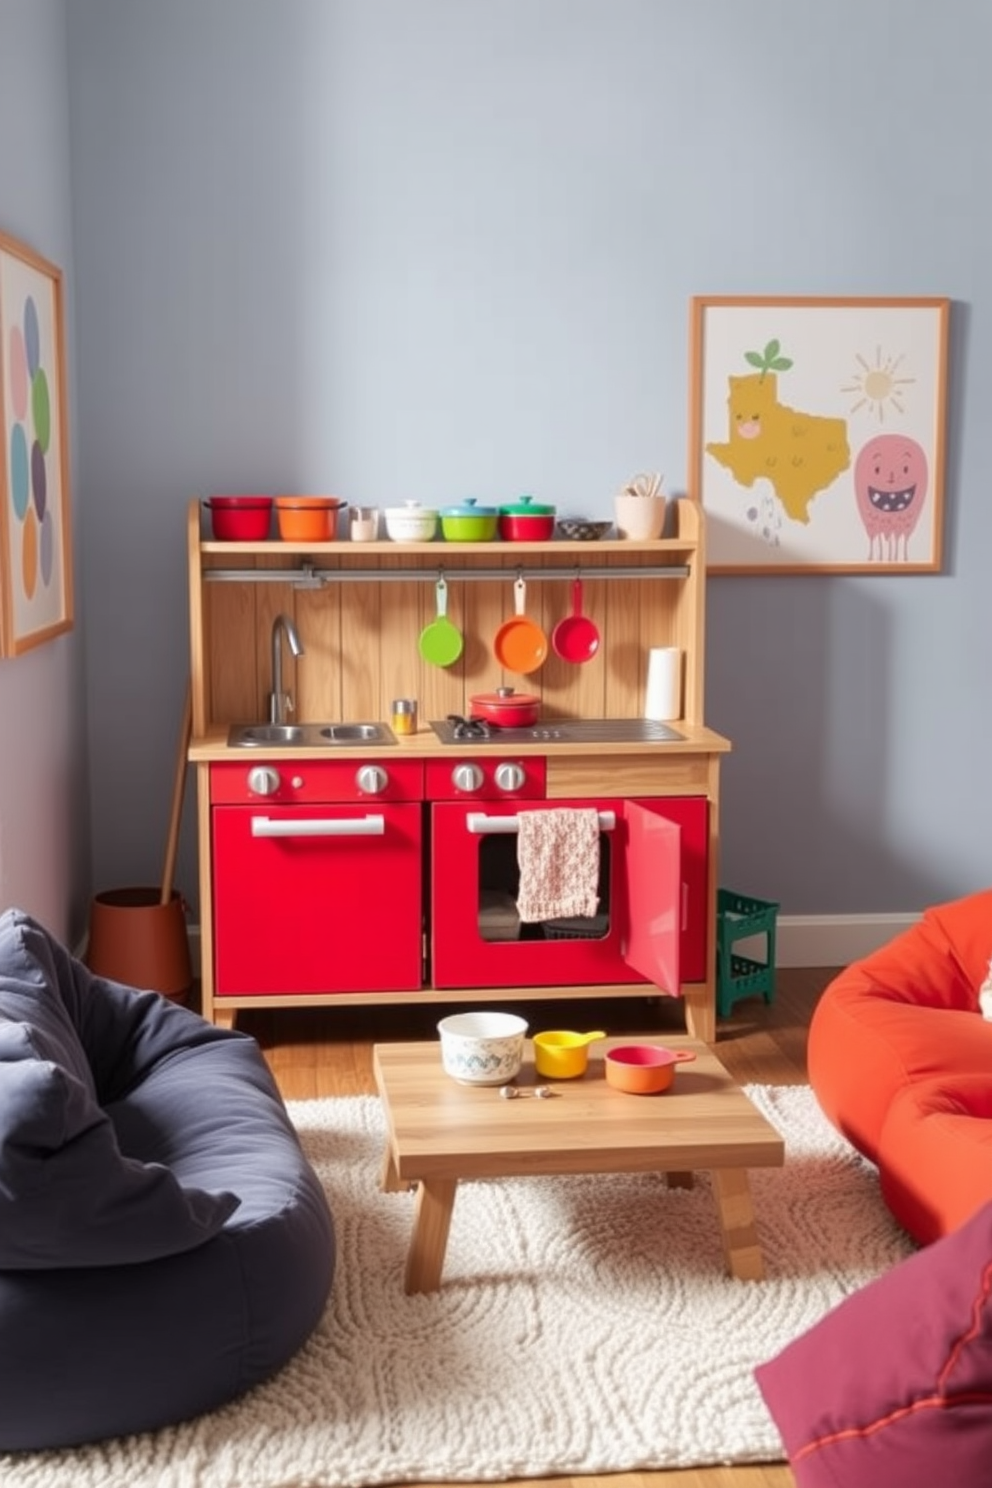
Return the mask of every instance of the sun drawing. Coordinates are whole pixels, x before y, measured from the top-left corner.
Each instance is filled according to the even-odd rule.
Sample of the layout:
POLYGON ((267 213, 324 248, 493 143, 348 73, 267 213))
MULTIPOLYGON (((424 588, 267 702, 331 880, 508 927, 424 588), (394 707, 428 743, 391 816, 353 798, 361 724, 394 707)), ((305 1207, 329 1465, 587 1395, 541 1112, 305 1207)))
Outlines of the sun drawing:
POLYGON ((913 377, 898 377, 896 373, 903 359, 902 353, 897 356, 883 355, 881 347, 876 347, 874 365, 859 353, 854 354, 857 366, 851 383, 842 386, 840 391, 859 395, 849 410, 852 414, 867 406, 870 412, 875 415, 880 423, 884 422, 887 404, 898 413, 905 412, 900 389, 916 381, 913 377))

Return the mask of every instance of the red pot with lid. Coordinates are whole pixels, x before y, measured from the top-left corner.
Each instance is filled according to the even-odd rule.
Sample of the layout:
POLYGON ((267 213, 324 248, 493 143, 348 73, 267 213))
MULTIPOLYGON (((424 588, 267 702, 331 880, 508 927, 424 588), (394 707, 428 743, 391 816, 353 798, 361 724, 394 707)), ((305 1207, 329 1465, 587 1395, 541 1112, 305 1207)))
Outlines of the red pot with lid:
POLYGON ((552 505, 536 503, 530 495, 523 495, 516 502, 504 505, 500 508, 498 527, 500 537, 506 541, 550 540, 554 534, 556 508, 552 505))
POLYGON ((470 717, 484 720, 494 726, 507 728, 524 727, 538 723, 540 699, 537 695, 518 693, 511 687, 499 687, 493 692, 470 695, 470 717))

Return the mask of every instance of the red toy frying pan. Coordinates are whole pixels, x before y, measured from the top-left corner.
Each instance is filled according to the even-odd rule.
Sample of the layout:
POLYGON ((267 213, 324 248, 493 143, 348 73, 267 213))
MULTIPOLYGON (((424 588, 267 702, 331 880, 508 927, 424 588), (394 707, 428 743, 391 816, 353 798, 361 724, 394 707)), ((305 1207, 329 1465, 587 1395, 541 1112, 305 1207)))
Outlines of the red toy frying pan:
POLYGON ((574 663, 582 663, 590 660, 598 651, 600 643, 600 634, 594 622, 582 613, 583 595, 581 578, 575 577, 572 588, 572 613, 558 622, 552 634, 552 645, 558 656, 564 660, 574 663))

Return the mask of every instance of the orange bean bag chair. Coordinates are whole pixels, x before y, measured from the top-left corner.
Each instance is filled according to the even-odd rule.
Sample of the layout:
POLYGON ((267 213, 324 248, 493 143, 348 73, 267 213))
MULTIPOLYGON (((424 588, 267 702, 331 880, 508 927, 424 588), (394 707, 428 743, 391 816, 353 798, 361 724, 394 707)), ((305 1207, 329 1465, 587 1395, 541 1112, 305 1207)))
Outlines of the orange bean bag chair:
POLYGON ((992 951, 992 889, 928 909, 916 924, 883 947, 842 971, 824 991, 811 1020, 808 1043, 809 1079, 824 1112, 841 1133, 879 1169, 881 1192, 893 1214, 915 1239, 925 1244, 956 1229, 992 1197, 992 1022, 981 1017, 979 993, 989 976, 992 951))

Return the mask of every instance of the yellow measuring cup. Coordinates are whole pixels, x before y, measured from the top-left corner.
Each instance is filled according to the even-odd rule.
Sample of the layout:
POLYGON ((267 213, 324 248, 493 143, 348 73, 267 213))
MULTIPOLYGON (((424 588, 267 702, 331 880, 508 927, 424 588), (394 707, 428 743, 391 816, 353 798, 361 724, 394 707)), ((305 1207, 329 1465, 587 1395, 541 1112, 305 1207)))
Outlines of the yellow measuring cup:
POLYGON ((588 1045, 607 1036, 603 1031, 584 1033, 557 1030, 538 1033, 533 1036, 535 1067, 538 1074, 552 1078, 574 1078, 585 1074, 588 1060, 588 1045))

